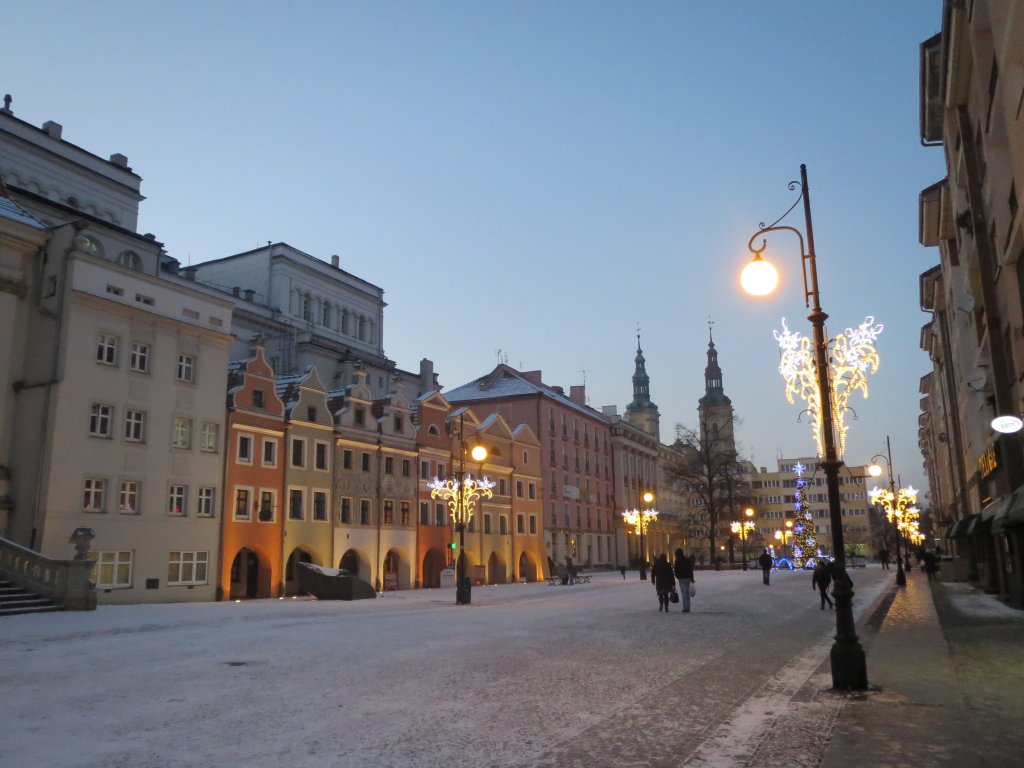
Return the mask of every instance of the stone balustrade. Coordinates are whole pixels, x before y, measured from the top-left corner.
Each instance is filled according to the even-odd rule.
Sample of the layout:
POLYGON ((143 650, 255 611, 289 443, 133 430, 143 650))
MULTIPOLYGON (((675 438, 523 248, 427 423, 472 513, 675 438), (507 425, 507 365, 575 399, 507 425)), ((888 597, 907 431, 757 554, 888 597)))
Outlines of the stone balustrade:
POLYGON ((55 560, 4 539, 0 539, 0 574, 12 582, 53 601, 67 610, 96 610, 96 594, 95 587, 90 578, 93 562, 87 559, 55 560))

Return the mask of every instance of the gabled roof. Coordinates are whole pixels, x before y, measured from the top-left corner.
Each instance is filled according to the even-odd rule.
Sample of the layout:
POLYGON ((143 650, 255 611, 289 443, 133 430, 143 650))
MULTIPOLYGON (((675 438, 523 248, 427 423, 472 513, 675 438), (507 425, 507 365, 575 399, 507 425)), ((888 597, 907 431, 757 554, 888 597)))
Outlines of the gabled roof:
POLYGON ((518 371, 504 364, 500 364, 492 372, 469 383, 445 392, 445 397, 452 403, 468 403, 517 397, 540 396, 592 418, 607 421, 599 412, 591 408, 577 404, 568 397, 543 384, 537 384, 529 380, 518 371))

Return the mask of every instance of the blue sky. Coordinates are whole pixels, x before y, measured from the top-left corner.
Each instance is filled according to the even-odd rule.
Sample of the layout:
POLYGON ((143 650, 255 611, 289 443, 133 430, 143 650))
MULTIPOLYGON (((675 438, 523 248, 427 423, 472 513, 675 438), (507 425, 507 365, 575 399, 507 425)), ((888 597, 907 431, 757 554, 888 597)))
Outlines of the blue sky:
MULTIPOLYGON (((940 29, 940 0, 829 2, 195 2, 42 2, 5 5, 5 65, 0 90, 12 94, 15 115, 36 125, 51 119, 64 125, 64 138, 102 156, 121 151, 144 182, 139 231, 153 232, 182 263, 198 263, 280 240, 325 260, 338 253, 343 268, 385 289, 385 352, 407 371, 428 356, 446 387, 458 386, 494 368, 500 352, 513 367, 542 370, 549 385, 586 384, 591 406, 629 403, 638 323, 666 443, 676 423, 696 424, 711 316, 726 389, 738 416, 740 449, 760 466, 814 451, 806 416, 785 401, 773 332, 785 316, 790 327, 808 334, 796 239, 777 235, 768 246, 782 272, 783 289, 769 299, 749 299, 737 287, 748 240, 762 221, 773 221, 796 199, 786 186, 808 165, 822 302, 833 335, 873 314, 886 327, 878 343, 882 363, 867 400, 854 398, 846 460, 863 464, 892 438, 895 469, 905 484, 924 485, 917 437, 920 377, 930 369, 918 336, 928 316, 920 311, 917 279, 939 256, 917 242, 917 193, 945 175, 941 149, 920 147, 918 130, 918 45, 940 29)), ((785 222, 804 228, 799 208, 785 222)))

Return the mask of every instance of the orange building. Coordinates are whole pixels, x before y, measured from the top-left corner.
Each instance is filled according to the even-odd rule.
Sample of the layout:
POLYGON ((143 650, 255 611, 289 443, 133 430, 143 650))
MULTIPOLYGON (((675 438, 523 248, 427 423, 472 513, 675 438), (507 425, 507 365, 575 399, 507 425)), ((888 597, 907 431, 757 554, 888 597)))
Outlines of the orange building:
POLYGON ((227 405, 227 441, 225 453, 225 501, 222 517, 221 570, 218 576, 217 599, 266 598, 283 595, 282 561, 283 523, 280 506, 284 484, 284 458, 282 454, 285 433, 284 404, 275 391, 274 372, 266 360, 263 347, 256 347, 248 360, 230 364, 229 371, 227 405))

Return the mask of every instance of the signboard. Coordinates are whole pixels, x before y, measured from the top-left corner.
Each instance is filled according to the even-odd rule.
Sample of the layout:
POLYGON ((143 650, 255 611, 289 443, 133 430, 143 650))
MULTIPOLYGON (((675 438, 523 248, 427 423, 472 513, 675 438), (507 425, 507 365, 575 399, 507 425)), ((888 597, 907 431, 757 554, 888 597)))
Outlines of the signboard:
POLYGON ((384 573, 384 591, 398 591, 398 573, 384 573))

